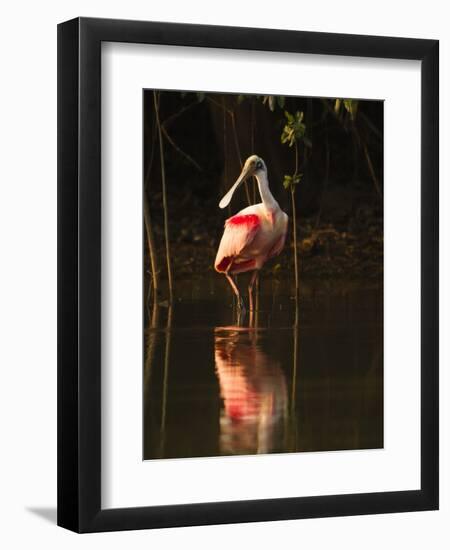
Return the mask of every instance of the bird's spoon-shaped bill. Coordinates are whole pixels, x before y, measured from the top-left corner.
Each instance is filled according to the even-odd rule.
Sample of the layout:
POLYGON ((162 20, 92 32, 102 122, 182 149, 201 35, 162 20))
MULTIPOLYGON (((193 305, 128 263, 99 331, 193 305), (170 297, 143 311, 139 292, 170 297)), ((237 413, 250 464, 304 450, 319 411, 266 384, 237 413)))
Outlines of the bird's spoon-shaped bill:
POLYGON ((228 206, 231 200, 233 195, 242 182, 246 179, 251 175, 252 175, 253 171, 251 166, 244 166, 244 167, 239 177, 234 184, 221 200, 218 206, 222 209, 228 206))

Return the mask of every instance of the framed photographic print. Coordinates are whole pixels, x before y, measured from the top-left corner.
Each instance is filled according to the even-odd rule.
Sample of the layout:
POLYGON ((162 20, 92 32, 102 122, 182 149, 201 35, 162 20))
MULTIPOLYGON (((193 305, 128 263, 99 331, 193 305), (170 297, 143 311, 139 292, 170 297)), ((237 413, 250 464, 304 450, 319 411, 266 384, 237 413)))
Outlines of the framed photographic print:
POLYGON ((428 40, 148 22, 78 18, 58 26, 58 525, 79 532, 86 532, 427 510, 438 509, 438 41, 428 40))

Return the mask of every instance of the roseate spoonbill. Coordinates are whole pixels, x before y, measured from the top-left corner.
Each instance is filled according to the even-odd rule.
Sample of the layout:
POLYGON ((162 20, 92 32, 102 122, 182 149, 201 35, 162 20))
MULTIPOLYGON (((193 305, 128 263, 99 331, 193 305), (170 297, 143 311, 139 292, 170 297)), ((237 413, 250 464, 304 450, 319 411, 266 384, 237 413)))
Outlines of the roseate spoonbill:
POLYGON ((225 223, 225 229, 219 247, 215 261, 215 270, 224 274, 237 298, 239 308, 243 308, 244 304, 232 275, 249 271, 253 271, 248 288, 250 310, 253 310, 253 286, 260 270, 267 260, 279 254, 283 249, 286 237, 288 222, 288 216, 282 210, 270 191, 266 166, 263 160, 256 155, 252 155, 246 161, 240 175, 234 184, 219 203, 219 207, 223 209, 230 203, 233 195, 241 183, 253 175, 256 177, 262 202, 245 208, 235 215, 227 219, 225 223))

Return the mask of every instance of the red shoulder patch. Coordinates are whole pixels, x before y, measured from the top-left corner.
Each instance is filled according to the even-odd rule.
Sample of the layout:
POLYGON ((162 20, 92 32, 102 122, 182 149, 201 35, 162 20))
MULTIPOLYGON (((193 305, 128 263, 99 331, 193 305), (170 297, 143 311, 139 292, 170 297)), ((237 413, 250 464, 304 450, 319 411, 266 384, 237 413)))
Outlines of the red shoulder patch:
POLYGON ((238 226, 242 226, 244 225, 249 227, 253 227, 258 226, 260 222, 259 217, 255 214, 249 214, 247 215, 237 215, 232 217, 228 219, 226 223, 231 225, 238 226))

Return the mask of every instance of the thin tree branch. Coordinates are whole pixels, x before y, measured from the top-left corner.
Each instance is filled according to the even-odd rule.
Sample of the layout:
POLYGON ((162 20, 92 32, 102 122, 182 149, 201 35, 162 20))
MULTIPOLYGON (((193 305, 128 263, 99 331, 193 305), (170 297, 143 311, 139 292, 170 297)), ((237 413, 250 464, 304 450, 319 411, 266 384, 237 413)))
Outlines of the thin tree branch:
MULTIPOLYGON (((251 153, 254 154, 255 152, 255 101, 250 101, 251 109, 251 153)), ((256 203, 257 189, 257 181, 254 175, 252 178, 253 201, 254 205, 256 203)))
POLYGON ((155 90, 153 94, 156 119, 158 131, 160 150, 161 177, 163 201, 164 223, 165 242, 166 250, 166 257, 169 292, 169 301, 172 302, 173 297, 172 274, 169 237, 168 214, 166 184, 166 178, 164 160, 164 145, 161 126, 159 116, 159 107, 156 92, 155 90))
POLYGON ((149 331, 147 339, 146 353, 144 367, 144 397, 146 401, 150 388, 150 384, 152 376, 154 354, 159 333, 159 331, 151 330, 158 327, 159 307, 156 301, 153 304, 152 315, 149 321, 149 331))
POLYGON ((156 250, 152 227, 151 220, 150 210, 149 208, 147 195, 144 191, 144 220, 149 252, 152 276, 153 287, 154 295, 154 300, 156 302, 159 291, 159 272, 157 259, 156 254, 156 250))
POLYGON ((166 428, 167 405, 168 397, 168 388, 169 368, 170 362, 171 340, 172 309, 171 304, 168 309, 168 313, 166 329, 166 337, 164 357, 164 370, 163 381, 162 404, 161 416, 160 439, 160 457, 163 458, 165 450, 166 428))
POLYGON ((155 149, 156 149, 155 145, 156 133, 157 130, 156 117, 153 122, 152 129, 152 139, 151 141, 152 145, 151 154, 144 180, 144 190, 148 190, 150 186, 150 175, 153 164, 154 158, 155 149))
POLYGON ((325 147, 326 151, 325 170, 325 178, 320 199, 319 210, 316 219, 315 225, 315 229, 317 229, 319 225, 322 212, 323 203, 325 192, 327 188, 329 180, 330 155, 329 139, 328 134, 328 130, 326 134, 325 147))
POLYGON ((363 141, 363 149, 371 176, 376 190, 380 198, 382 197, 382 194, 380 185, 377 177, 375 173, 374 169, 368 150, 367 145, 365 141, 363 141))
POLYGON ((174 141, 168 133, 165 127, 162 124, 161 129, 161 130, 164 136, 167 140, 178 153, 182 156, 195 167, 198 171, 202 172, 203 170, 199 164, 188 154, 179 147, 174 141))
POLYGON ((293 217, 293 228, 294 250, 294 261, 295 283, 295 294, 297 298, 299 291, 299 283, 298 260, 297 231, 296 215, 295 192, 295 178, 298 173, 298 145, 295 140, 295 170, 293 178, 293 183, 291 186, 291 197, 293 217))
POLYGON ((367 125, 372 131, 379 139, 382 139, 382 133, 375 126, 364 112, 359 112, 358 115, 363 120, 365 121, 367 125))
POLYGON ((354 123, 352 121, 352 131, 355 138, 358 144, 363 150, 366 160, 371 177, 376 191, 380 198, 382 197, 382 193, 380 185, 374 169, 368 149, 367 145, 366 140, 361 137, 354 123))
POLYGON ((193 106, 198 104, 198 100, 193 102, 183 107, 177 112, 169 116, 162 122, 162 126, 165 127, 169 126, 176 119, 183 114, 193 106))
POLYGON ((219 108, 222 109, 231 116, 233 112, 229 109, 228 110, 224 104, 222 105, 218 102, 212 98, 208 96, 206 96, 206 99, 219 108))
MULTIPOLYGON (((206 96, 206 99, 219 108, 224 110, 230 116, 232 124, 234 141, 235 145, 236 152, 241 169, 243 167, 242 156, 240 150, 237 133, 235 121, 235 115, 234 111, 226 108, 224 104, 222 105, 209 96, 206 96)), ((248 204, 251 205, 251 200, 248 188, 246 185, 245 187, 248 204)))
MULTIPOLYGON (((240 164, 241 170, 243 166, 243 163, 239 145, 238 137, 237 133, 235 117, 235 113, 231 110, 231 117, 233 133, 235 146, 237 155, 240 164)), ((245 190, 248 203, 250 205, 252 204, 248 187, 248 185, 245 185, 245 190)))
MULTIPOLYGON (((148 190, 150 187, 150 176, 154 158, 156 131, 157 129, 156 120, 154 118, 152 130, 152 147, 151 154, 146 173, 144 183, 144 191, 143 195, 144 209, 144 223, 146 231, 147 240, 152 276, 152 285, 149 285, 149 290, 153 290, 153 295, 154 303, 156 303, 159 290, 159 271, 157 259, 155 243, 153 233, 151 221, 150 210, 148 202, 148 190)), ((150 292, 148 293, 148 300, 150 296, 150 292)))
MULTIPOLYGON (((223 133, 224 155, 224 161, 223 184, 223 191, 222 195, 226 193, 227 189, 228 175, 227 147, 227 112, 225 108, 225 99, 222 95, 223 113, 223 133)), ((228 216, 231 216, 231 208, 229 203, 227 207, 228 216)))

